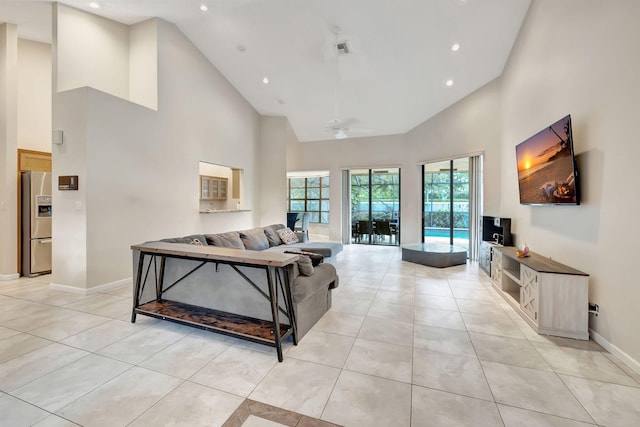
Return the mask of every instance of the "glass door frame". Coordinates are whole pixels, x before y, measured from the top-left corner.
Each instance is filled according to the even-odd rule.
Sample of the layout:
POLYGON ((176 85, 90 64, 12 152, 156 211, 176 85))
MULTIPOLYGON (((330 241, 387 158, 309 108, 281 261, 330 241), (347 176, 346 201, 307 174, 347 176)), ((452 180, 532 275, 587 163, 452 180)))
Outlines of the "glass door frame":
MULTIPOLYGON (((368 210, 367 214, 368 218, 368 229, 371 233, 367 233, 367 241, 363 242, 359 241, 355 242, 352 234, 350 241, 355 244, 359 244, 378 245, 374 240, 374 235, 373 200, 373 177, 376 175, 374 170, 387 169, 397 169, 397 173, 398 181, 397 186, 398 190, 397 195, 397 208, 398 220, 395 232, 395 243, 391 244, 393 240, 392 236, 389 237, 389 246, 400 246, 401 211, 401 168, 397 167, 392 168, 361 168, 349 170, 349 194, 351 197, 353 171, 361 171, 368 170, 368 182, 367 186, 368 192, 368 210)), ((353 204, 352 199, 350 196, 349 198, 351 206, 349 207, 350 217, 353 210, 353 204)), ((351 219, 352 225, 353 223, 353 219, 351 219)))
MULTIPOLYGON (((470 162, 472 158, 466 157, 461 157, 459 158, 449 159, 422 164, 421 170, 422 194, 422 203, 421 208, 422 212, 421 231, 421 241, 426 244, 425 239, 426 216, 425 205, 427 201, 425 196, 426 192, 425 184, 426 186, 425 177, 426 173, 425 168, 426 164, 444 163, 448 163, 448 167, 447 171, 449 175, 448 186, 449 184, 449 192, 447 201, 449 205, 449 219, 448 223, 449 233, 449 244, 454 246, 455 228, 455 214, 456 212, 454 208, 455 202, 455 184, 454 175, 456 171, 454 167, 454 161, 466 159, 470 162)), ((471 248, 471 233, 470 218, 468 218, 468 223, 467 227, 469 235, 467 246, 471 248)), ((466 172, 469 176, 467 185, 470 185, 470 164, 466 172)), ((471 196, 469 195, 468 203, 471 204, 471 196)), ((467 215, 470 215, 469 208, 467 210, 467 215)))

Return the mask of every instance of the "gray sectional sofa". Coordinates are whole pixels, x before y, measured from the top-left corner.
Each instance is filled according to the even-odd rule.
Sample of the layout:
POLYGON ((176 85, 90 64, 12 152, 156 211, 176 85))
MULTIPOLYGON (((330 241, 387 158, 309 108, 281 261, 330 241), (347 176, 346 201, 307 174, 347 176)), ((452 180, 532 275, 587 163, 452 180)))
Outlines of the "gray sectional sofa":
MULTIPOLYGON (((253 288, 232 266, 225 264, 208 263, 188 275, 177 284, 163 293, 165 299, 271 321, 271 310, 269 302, 253 288)), ((307 265, 295 263, 288 266, 286 271, 291 285, 294 311, 297 323, 298 340, 303 337, 331 306, 331 290, 338 286, 339 280, 335 267, 329 262, 324 262, 312 268, 311 275, 307 265)), ((176 238, 162 239, 161 242, 197 244, 240 249, 250 251, 265 251, 278 252, 302 250, 321 254, 330 262, 342 248, 341 242, 309 242, 284 245, 276 231, 285 228, 281 223, 265 227, 215 234, 193 235, 176 238)), ((185 259, 168 258, 165 265, 164 276, 165 289, 198 266, 201 262, 185 259)), ((160 274, 157 266, 147 273, 144 269, 142 277, 144 289, 140 302, 151 301, 155 299, 156 276, 160 274)), ((264 270, 241 266, 237 268, 263 291, 268 294, 267 280, 264 270)), ((137 277, 139 251, 133 250, 133 277, 137 277)), ((280 297, 280 305, 284 308, 284 298, 280 297)), ((280 321, 288 322, 287 318, 282 315, 280 321)))

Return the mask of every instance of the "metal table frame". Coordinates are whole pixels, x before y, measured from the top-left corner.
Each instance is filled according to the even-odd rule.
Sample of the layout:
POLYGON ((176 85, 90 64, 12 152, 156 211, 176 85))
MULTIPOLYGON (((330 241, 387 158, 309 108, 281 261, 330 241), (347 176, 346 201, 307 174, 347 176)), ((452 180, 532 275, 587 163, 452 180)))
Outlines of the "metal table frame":
POLYGON ((297 344, 297 330, 290 284, 286 267, 297 260, 298 256, 289 254, 272 254, 271 258, 278 258, 274 261, 259 259, 251 260, 251 256, 244 251, 179 244, 154 242, 131 247, 139 252, 138 267, 134 285, 134 299, 131 320, 135 324, 137 313, 192 326, 235 337, 276 347, 278 359, 282 363, 282 342, 291 335, 295 346, 297 344), (220 264, 227 264, 254 289, 270 302, 272 319, 267 321, 186 304, 170 302, 171 310, 162 305, 165 300, 163 294, 208 263, 220 264), (185 259, 199 262, 199 264, 169 285, 165 284, 165 266, 167 258, 185 259), (258 328, 272 327, 270 337, 253 335, 239 330, 229 329, 228 324, 218 325, 225 320, 219 320, 233 316, 258 328), (237 267, 246 267, 264 270, 268 286, 268 294, 244 273, 237 267), (156 301, 141 303, 140 302, 152 265, 155 278, 156 301), (199 315, 191 319, 188 314, 182 315, 180 310, 195 310, 199 315), (289 319, 289 325, 281 325, 279 319, 280 312, 289 319), (279 291, 284 298, 284 308, 279 306, 279 291), (281 326, 287 328, 282 334, 281 326), (207 318, 205 322, 195 319, 202 319, 207 318), (151 305, 156 308, 147 308, 151 305))

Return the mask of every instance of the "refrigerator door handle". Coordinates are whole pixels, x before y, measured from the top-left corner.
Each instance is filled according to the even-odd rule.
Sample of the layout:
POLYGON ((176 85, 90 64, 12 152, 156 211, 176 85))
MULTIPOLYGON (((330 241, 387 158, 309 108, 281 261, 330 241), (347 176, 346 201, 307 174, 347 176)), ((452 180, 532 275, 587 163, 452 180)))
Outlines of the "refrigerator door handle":
POLYGON ((33 239, 36 241, 41 244, 50 244, 52 243, 52 239, 50 238, 46 239, 33 239))

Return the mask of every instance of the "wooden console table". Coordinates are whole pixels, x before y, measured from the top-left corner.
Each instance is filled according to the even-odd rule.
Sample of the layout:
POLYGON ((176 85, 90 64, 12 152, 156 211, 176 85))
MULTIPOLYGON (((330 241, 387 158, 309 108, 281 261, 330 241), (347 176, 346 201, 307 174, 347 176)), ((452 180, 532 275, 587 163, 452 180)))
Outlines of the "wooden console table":
POLYGON ((299 256, 294 254, 246 251, 237 249, 159 242, 152 242, 134 246, 130 249, 139 251, 138 269, 134 285, 134 300, 131 321, 135 323, 136 315, 140 314, 197 327, 214 332, 232 336, 275 347, 277 351, 278 361, 283 362, 282 341, 292 335, 294 345, 298 345, 292 295, 286 267, 298 260, 299 256), (177 285, 181 280, 206 264, 210 262, 229 265, 271 304, 272 320, 264 320, 168 300, 162 298, 164 292, 177 285), (196 268, 170 284, 163 283, 166 258, 186 259, 202 262, 196 268), (242 266, 264 270, 268 285, 268 294, 263 291, 245 275, 238 270, 237 266, 242 266), (159 258, 159 272, 155 275, 155 300, 140 303, 149 271, 156 268, 159 258), (279 288, 283 292, 285 309, 279 306, 279 288), (279 316, 280 312, 289 319, 289 324, 280 323, 279 316))
POLYGON ((503 297, 537 333, 584 340, 589 340, 588 323, 588 274, 531 252, 529 257, 517 258, 516 247, 504 247, 494 246, 491 261, 491 277, 493 286, 503 297))

